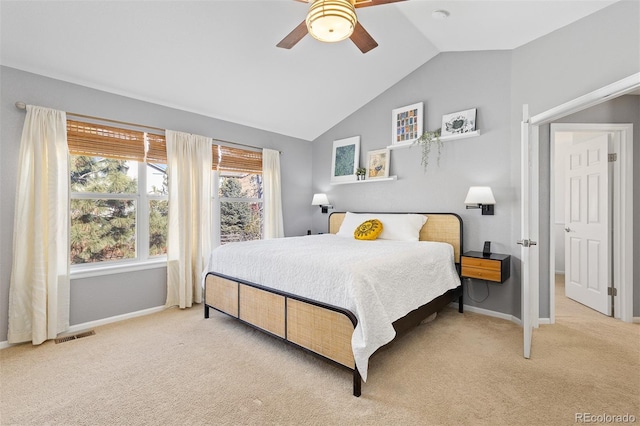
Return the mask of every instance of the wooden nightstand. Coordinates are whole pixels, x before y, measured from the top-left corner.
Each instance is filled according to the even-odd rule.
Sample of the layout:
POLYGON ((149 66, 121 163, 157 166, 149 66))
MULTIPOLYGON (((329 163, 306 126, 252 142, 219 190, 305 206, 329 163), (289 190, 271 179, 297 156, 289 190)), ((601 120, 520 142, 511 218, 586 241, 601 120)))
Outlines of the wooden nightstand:
POLYGON ((482 252, 470 251, 462 254, 461 261, 461 276, 464 278, 473 278, 502 283, 510 277, 510 255, 493 253, 485 257, 482 252))

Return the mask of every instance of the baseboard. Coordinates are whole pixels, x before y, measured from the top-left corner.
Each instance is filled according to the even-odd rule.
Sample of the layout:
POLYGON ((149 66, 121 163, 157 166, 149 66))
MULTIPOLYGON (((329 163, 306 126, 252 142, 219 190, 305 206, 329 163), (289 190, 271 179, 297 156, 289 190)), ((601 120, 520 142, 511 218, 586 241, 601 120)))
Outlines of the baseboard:
POLYGON ((632 322, 635 323, 640 323, 640 317, 633 317, 632 322))
POLYGON ((73 333, 100 326, 133 318, 147 315, 163 311, 167 308, 163 305, 164 306, 160 306, 146 309, 129 313, 106 318, 70 326, 68 330, 64 333, 73 333))
MULTIPOLYGON (((106 318, 70 326, 68 330, 63 333, 73 333, 100 326, 133 318, 147 315, 163 311, 167 307, 163 306, 154 307, 129 313, 106 318)), ((15 345, 3 340, 0 344, 0 350, 8 348, 15 345)))
MULTIPOLYGON (((464 312, 465 311, 476 313, 488 316, 502 319, 510 321, 520 326, 522 325, 521 320, 515 316, 499 312, 473 306, 467 305, 463 305, 464 312)), ((449 306, 458 309, 458 302, 452 302, 449 306)))

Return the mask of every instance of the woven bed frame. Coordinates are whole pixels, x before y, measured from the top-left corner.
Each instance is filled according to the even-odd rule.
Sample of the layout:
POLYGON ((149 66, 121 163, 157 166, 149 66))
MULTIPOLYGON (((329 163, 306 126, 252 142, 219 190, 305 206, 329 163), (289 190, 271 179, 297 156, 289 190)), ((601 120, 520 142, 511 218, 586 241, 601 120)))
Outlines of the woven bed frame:
MULTIPOLYGON (((353 372, 353 396, 361 396, 361 377, 355 365, 351 344, 351 338, 357 323, 355 315, 347 310, 214 272, 209 272, 205 280, 205 294, 204 317, 209 318, 211 308, 236 318, 240 321, 346 368, 353 372)), ((460 255, 462 251, 462 220, 458 215, 451 213, 420 213, 429 217, 420 233, 420 241, 433 241, 450 243, 454 248, 454 257, 458 273, 460 273, 460 255)), ((463 285, 449 291, 394 322, 393 326, 398 336, 414 327, 427 317, 453 302, 458 301, 458 312, 463 313, 463 285)), ((329 218, 329 233, 337 233, 346 213, 332 213, 329 218)))

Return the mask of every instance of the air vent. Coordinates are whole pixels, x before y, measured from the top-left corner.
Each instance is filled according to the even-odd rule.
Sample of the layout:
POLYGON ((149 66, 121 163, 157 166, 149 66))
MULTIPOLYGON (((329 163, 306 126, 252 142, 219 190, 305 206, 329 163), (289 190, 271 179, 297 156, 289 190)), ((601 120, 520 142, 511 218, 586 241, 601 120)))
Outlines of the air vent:
POLYGON ((93 330, 88 330, 90 331, 80 332, 76 334, 60 337, 55 339, 56 344, 70 341, 89 336, 94 335, 95 335, 95 331, 93 330))

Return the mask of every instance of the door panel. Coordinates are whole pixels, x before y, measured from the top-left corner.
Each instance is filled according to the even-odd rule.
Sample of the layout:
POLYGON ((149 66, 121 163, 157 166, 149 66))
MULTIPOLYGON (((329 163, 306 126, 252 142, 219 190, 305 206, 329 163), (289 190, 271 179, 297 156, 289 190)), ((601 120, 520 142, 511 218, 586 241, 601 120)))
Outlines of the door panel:
POLYGON ((609 235, 608 147, 608 135, 601 135, 587 141, 575 144, 571 147, 567 157, 567 170, 565 184, 565 253, 566 265, 565 292, 566 296, 606 315, 610 314, 610 299, 607 295, 607 287, 609 287, 609 269, 608 265, 609 235))

